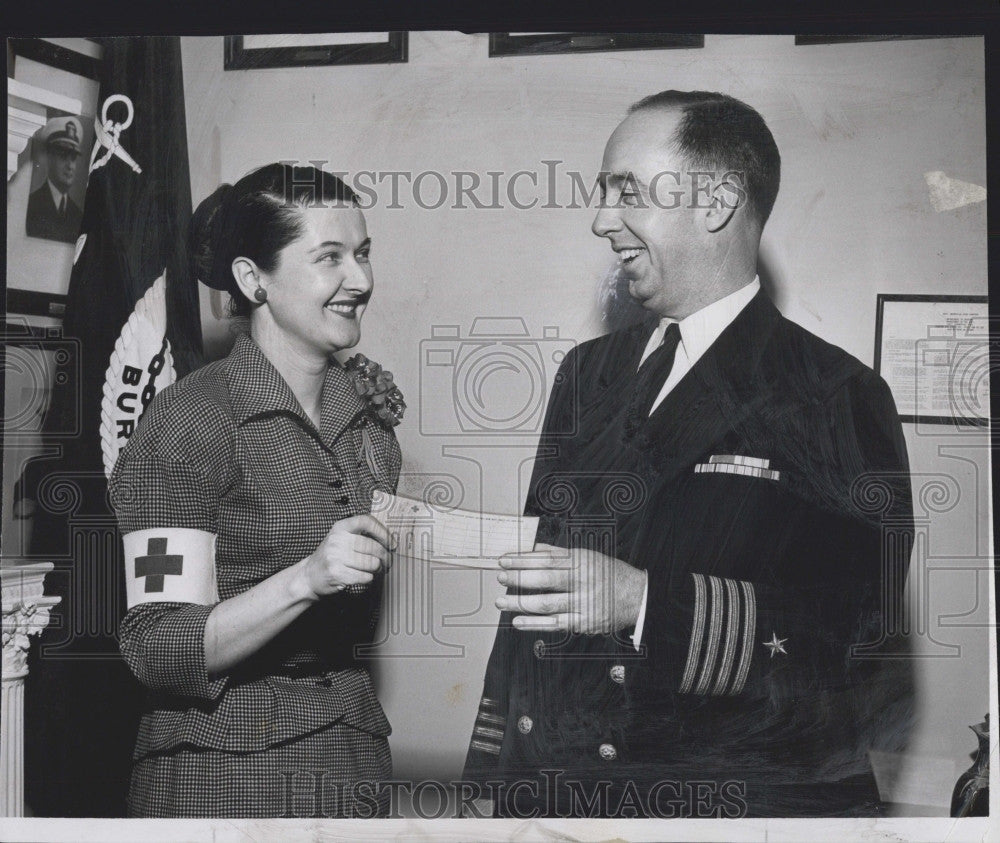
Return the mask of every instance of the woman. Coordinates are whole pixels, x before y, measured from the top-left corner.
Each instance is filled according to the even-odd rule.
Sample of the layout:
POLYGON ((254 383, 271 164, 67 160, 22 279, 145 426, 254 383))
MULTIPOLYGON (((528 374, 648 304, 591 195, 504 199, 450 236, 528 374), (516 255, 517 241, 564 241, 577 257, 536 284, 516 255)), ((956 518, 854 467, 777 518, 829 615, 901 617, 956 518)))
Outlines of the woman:
POLYGON ((353 193, 340 179, 316 169, 271 164, 219 189, 196 209, 191 236, 196 273, 204 283, 233 295, 235 314, 249 317, 249 334, 240 336, 228 358, 203 367, 157 395, 116 466, 109 486, 124 541, 129 610, 120 627, 121 650, 132 671, 151 692, 138 737, 128 803, 130 816, 377 816, 388 808, 377 782, 391 775, 387 722, 359 653, 374 630, 390 539, 385 527, 369 514, 373 490, 394 491, 401 455, 392 429, 405 407, 388 374, 359 355, 343 368, 331 355, 359 342, 361 319, 372 291, 370 241, 353 193))

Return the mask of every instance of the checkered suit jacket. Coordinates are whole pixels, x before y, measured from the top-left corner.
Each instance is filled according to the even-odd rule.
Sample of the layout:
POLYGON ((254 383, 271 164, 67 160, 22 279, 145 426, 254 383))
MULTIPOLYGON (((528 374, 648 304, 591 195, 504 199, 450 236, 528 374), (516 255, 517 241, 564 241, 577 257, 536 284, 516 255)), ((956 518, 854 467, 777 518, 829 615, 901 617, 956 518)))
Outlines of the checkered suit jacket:
MULTIPOLYGON (((322 424, 318 431, 307 418, 287 385, 249 336, 240 336, 228 358, 203 367, 157 395, 119 459, 110 481, 110 493, 122 533, 155 528, 188 528, 216 534, 216 573, 220 600, 232 597, 311 553, 337 520, 370 511, 372 490, 394 491, 400 468, 400 451, 393 432, 368 413, 340 364, 330 365, 323 387, 322 424)), ((124 658, 150 694, 134 757, 183 745, 238 751, 259 750, 337 721, 383 736, 391 730, 376 697, 367 668, 356 654, 356 647, 369 642, 377 620, 381 581, 367 588, 354 587, 315 604, 254 657, 223 676, 210 676, 205 670, 204 627, 212 606, 186 603, 142 603, 129 610, 120 627, 120 643, 124 658)))

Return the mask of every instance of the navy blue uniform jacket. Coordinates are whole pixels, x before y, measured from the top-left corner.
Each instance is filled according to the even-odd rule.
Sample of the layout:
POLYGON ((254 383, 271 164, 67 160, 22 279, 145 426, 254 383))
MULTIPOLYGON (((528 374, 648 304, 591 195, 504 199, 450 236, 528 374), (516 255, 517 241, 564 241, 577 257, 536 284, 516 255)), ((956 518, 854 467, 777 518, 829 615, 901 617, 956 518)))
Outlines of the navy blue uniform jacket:
POLYGON ((625 630, 612 637, 516 631, 502 614, 466 763, 465 778, 493 785, 498 813, 519 816, 778 816, 871 815, 881 810, 867 752, 874 746, 897 750, 904 739, 912 693, 905 659, 894 658, 903 585, 912 541, 912 506, 906 449, 894 402, 884 381, 854 358, 789 321, 759 292, 647 420, 629 417, 628 398, 650 327, 640 325, 582 344, 563 362, 550 398, 525 511, 540 518, 538 541, 565 546, 587 544, 648 572, 648 605, 639 653, 625 630))

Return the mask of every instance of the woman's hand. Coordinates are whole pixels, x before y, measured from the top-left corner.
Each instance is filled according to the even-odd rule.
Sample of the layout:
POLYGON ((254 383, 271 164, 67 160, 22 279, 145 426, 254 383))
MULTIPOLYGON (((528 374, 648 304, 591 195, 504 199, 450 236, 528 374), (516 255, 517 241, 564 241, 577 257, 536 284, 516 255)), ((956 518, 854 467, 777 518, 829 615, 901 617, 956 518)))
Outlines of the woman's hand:
POLYGON ((376 573, 390 564, 390 535, 387 529, 375 518, 370 515, 358 515, 337 522, 314 552, 304 560, 304 574, 310 591, 317 598, 339 592, 351 585, 366 585, 372 581, 376 573))
POLYGON ((221 675, 257 652, 323 596, 339 592, 351 585, 370 583, 378 571, 389 567, 391 535, 377 519, 366 514, 338 521, 312 554, 292 566, 281 570, 249 589, 216 605, 208 616, 205 628, 205 666, 210 676, 221 675))

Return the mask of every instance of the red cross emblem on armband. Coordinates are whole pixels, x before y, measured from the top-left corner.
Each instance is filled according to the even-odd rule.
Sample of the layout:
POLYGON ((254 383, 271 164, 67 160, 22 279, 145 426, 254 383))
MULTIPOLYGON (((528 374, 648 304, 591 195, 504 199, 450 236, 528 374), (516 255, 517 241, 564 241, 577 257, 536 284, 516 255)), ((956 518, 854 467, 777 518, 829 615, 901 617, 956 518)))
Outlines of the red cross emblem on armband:
POLYGON ((181 575, 183 568, 183 555, 176 554, 172 555, 167 555, 167 537, 149 538, 147 546, 147 555, 137 557, 135 561, 135 577, 140 578, 145 578, 145 593, 164 592, 164 575, 181 575))

